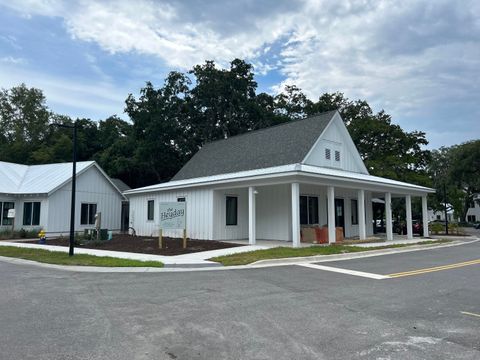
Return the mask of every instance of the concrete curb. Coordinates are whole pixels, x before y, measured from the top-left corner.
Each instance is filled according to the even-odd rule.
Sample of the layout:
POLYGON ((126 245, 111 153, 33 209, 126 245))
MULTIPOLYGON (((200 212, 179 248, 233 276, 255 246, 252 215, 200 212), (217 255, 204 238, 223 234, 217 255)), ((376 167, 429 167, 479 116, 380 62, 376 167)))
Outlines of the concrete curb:
POLYGON ((338 254, 301 257, 297 257, 277 259, 262 260, 255 262, 249 265, 265 265, 282 263, 283 264, 312 263, 337 261, 354 259, 385 255, 407 252, 426 250, 463 245, 479 241, 480 239, 474 238, 470 241, 458 241, 453 240, 451 243, 441 244, 409 245, 405 247, 394 248, 375 250, 366 250, 365 252, 338 254))
MULTIPOLYGON (((409 246, 406 248, 396 248, 381 250, 372 250, 364 252, 306 257, 276 259, 268 260, 262 260, 251 264, 225 267, 220 264, 216 266, 191 267, 166 267, 162 268, 142 267, 103 267, 81 266, 71 266, 50 264, 16 258, 6 257, 0 256, 0 261, 13 264, 27 265, 56 270, 60 270, 74 272, 101 273, 151 273, 174 272, 214 271, 254 269, 271 267, 288 266, 300 264, 339 261, 401 253, 436 249, 469 244, 480 241, 480 238, 472 238, 472 241, 456 241, 452 243, 437 245, 427 245, 409 246)), ((195 264, 190 265, 195 266, 195 264)))

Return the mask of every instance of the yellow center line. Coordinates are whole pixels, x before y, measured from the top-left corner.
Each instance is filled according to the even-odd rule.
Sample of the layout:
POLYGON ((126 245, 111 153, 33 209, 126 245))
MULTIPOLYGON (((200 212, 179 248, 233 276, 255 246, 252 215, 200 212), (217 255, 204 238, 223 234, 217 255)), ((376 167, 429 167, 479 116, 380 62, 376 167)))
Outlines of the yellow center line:
POLYGON ((409 271, 397 273, 389 274, 388 276, 392 278, 417 275, 426 273, 439 271, 458 268, 466 266, 480 264, 480 259, 476 259, 478 260, 467 261, 465 262, 446 265, 429 268, 420 269, 409 271))
POLYGON ((461 311, 459 312, 465 315, 468 315, 476 317, 479 317, 480 319, 480 314, 473 313, 464 311, 461 311))

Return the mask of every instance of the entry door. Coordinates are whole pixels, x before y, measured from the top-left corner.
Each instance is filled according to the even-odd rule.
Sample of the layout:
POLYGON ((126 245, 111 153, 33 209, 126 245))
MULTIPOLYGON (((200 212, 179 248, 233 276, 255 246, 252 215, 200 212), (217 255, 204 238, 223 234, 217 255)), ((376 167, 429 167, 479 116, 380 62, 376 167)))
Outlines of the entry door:
POLYGON ((121 213, 121 231, 124 232, 128 232, 129 226, 129 202, 122 202, 121 213))
POLYGON ((343 229, 343 234, 345 237, 345 216, 344 199, 335 199, 335 226, 338 227, 342 227, 343 229))

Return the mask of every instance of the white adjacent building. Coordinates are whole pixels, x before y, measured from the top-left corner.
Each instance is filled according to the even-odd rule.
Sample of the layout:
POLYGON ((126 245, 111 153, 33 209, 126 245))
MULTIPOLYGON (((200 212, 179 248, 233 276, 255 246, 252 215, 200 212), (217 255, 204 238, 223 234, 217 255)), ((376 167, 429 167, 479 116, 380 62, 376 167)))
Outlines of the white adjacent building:
MULTIPOLYGON (((424 223, 428 223, 427 196, 433 189, 369 175, 367 170, 338 112, 332 111, 307 118, 255 131, 206 144, 174 177, 170 182, 131 190, 124 192, 130 202, 130 225, 140 235, 157 235, 159 231, 159 202, 187 201, 187 234, 190 238, 213 240, 229 240, 248 239, 252 245, 257 239, 290 241, 295 247, 300 245, 301 230, 303 226, 317 225, 328 227, 328 240, 332 243, 336 241, 336 227, 341 227, 345 237, 357 237, 364 239, 373 233, 372 199, 385 198, 387 239, 393 239, 391 203, 392 198, 400 197, 406 201, 406 216, 408 224, 408 236, 412 238, 411 198, 422 197, 424 223)), ((182 236, 180 231, 171 230, 163 233, 168 236, 182 236)), ((424 235, 428 236, 428 227, 424 226, 424 235)))
MULTIPOLYGON (((12 229, 12 225, 17 230, 44 229, 49 236, 69 233, 70 221, 72 170, 72 163, 64 163, 29 166, 5 162, 0 162, 0 230, 12 229), (9 209, 15 209, 15 218, 8 218, 9 209)), ((107 228, 111 230, 119 230, 121 225, 121 215, 122 203, 125 199, 121 192, 104 171, 93 161, 77 162, 76 177, 75 231, 81 231, 85 229, 94 227, 96 213, 101 212, 102 228, 107 228)))
POLYGON ((472 203, 467 211, 466 217, 465 221, 472 223, 480 222, 480 194, 478 194, 474 196, 474 198, 473 203, 472 203))

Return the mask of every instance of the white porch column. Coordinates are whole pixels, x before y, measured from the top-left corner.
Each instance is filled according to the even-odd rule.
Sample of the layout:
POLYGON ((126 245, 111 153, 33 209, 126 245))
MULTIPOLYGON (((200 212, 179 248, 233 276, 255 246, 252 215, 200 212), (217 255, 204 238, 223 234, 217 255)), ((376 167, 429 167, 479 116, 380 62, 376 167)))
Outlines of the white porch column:
POLYGON ((300 247, 300 196, 299 183, 291 183, 291 187, 292 219, 292 247, 300 247))
POLYGON ((405 199, 406 203, 406 217, 407 235, 407 239, 413 239, 412 216, 411 199, 411 195, 406 195, 405 199))
POLYGON ((427 201, 427 197, 428 196, 424 195, 422 197, 422 214, 423 232, 423 236, 425 237, 429 237, 428 220, 428 214, 427 201))
POLYGON ((256 243, 256 221, 255 223, 256 218, 255 209, 256 211, 255 194, 255 188, 251 186, 248 189, 248 215, 249 223, 248 221, 249 227, 249 245, 255 245, 256 243))
POLYGON ((365 192, 362 188, 362 190, 358 190, 357 199, 358 209, 358 213, 359 235, 359 239, 361 240, 365 240, 366 238, 366 226, 365 205, 365 192))
POLYGON ((387 240, 393 240, 393 229, 392 216, 391 197, 391 193, 387 192, 385 195, 385 204, 386 224, 386 232, 387 240))
POLYGON ((328 213, 328 239, 329 243, 335 243, 336 241, 335 217, 335 198, 334 187, 330 185, 327 189, 327 193, 328 213))

